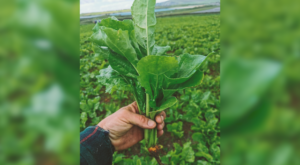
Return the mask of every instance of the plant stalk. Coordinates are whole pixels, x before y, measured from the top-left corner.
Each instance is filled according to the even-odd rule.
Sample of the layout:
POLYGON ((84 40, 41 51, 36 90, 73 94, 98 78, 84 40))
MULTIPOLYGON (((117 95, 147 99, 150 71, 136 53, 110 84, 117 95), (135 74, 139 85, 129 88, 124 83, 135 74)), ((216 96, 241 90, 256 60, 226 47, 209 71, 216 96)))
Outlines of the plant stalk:
MULTIPOLYGON (((150 116, 149 112, 150 112, 149 98, 149 94, 146 94, 146 117, 149 118, 150 116)), ((145 129, 144 131, 144 135, 145 141, 147 148, 149 145, 149 132, 150 130, 149 129, 145 129)))
MULTIPOLYGON (((146 145, 148 148, 153 147, 156 145, 157 141, 157 128, 156 128, 149 130, 150 129, 145 129, 144 132, 144 136, 146 144, 146 145)), ((150 95, 146 94, 146 117, 151 119, 151 120, 155 121, 155 116, 151 118, 150 115, 150 109, 149 100, 149 96, 150 95)))
POLYGON ((149 94, 146 94, 146 117, 150 117, 150 113, 149 115, 150 111, 149 98, 149 94))

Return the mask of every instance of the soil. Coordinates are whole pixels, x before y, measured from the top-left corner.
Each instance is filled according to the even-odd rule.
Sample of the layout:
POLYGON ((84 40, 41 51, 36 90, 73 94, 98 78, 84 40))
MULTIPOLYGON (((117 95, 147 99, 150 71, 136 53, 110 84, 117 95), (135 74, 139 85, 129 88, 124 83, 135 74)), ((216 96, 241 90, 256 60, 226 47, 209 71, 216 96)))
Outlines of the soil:
POLYGON ((168 51, 165 53, 170 54, 174 54, 175 50, 171 51, 168 51))

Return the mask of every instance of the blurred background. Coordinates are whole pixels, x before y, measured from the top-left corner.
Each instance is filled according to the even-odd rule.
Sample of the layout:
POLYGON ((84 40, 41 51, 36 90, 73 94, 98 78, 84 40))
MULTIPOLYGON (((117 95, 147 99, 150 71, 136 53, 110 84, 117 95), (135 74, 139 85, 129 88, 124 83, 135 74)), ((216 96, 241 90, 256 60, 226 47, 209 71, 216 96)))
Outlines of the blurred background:
POLYGON ((273 0, 275 1, 263 0, 244 1, 234 0, 223 0, 221 4, 221 90, 221 161, 223 165, 293 165, 300 164, 300 61, 300 34, 299 9, 295 6, 299 6, 299 1, 273 0))
MULTIPOLYGON (((80 130, 79 119, 87 117, 79 115, 79 63, 80 53, 79 24, 79 0, 13 0, 0 2, 0 148, 0 164, 49 164, 79 164, 79 134, 80 130)), ((300 102, 300 41, 299 2, 295 0, 288 1, 282 0, 254 0, 250 2, 235 0, 222 0, 221 5, 222 10, 221 19, 221 48, 222 52, 221 65, 221 138, 221 160, 223 165, 293 165, 300 164, 300 102)), ((174 118, 180 118, 180 114, 173 113, 174 118)), ((188 101, 191 96, 181 98, 188 101)), ((175 48, 177 42, 171 42, 175 48)), ((187 91, 191 94, 199 91, 187 91)), ((204 52, 210 49, 199 49, 204 52)), ((175 32, 171 37, 176 37, 175 32)), ((218 87, 217 83, 212 87, 218 87)), ((189 20, 196 22, 193 18, 189 20)))
POLYGON ((48 165, 61 164, 66 165, 79 163, 79 53, 79 0, 11 0, 9 1, 0 1, 0 133, 0 164, 3 165, 29 165, 33 164, 48 165))

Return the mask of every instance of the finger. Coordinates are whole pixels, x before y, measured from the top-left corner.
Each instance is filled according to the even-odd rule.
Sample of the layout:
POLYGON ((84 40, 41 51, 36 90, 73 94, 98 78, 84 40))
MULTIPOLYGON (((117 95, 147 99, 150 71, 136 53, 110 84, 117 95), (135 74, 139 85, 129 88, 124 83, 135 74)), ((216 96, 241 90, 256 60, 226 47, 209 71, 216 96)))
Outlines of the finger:
POLYGON ((163 130, 165 123, 164 125, 164 121, 163 123, 157 125, 157 129, 159 130, 163 130))
POLYGON ((163 135, 164 131, 162 130, 158 130, 157 137, 159 137, 163 135))
POLYGON ((127 106, 130 111, 135 113, 139 113, 139 108, 138 110, 137 102, 136 101, 132 103, 127 106))
POLYGON ((115 146, 115 150, 118 151, 126 149, 132 146, 140 141, 144 139, 144 135, 143 130, 145 130, 137 126, 133 126, 127 133, 120 138, 111 142, 115 146))
POLYGON ((166 113, 163 111, 157 115, 156 116, 155 118, 156 122, 160 124, 163 123, 163 122, 166 117, 166 113))
POLYGON ((129 113, 127 116, 129 117, 127 118, 129 122, 130 123, 134 125, 136 125, 140 127, 141 128, 148 129, 152 129, 156 127, 156 123, 152 120, 142 115, 141 115, 134 113, 129 113))

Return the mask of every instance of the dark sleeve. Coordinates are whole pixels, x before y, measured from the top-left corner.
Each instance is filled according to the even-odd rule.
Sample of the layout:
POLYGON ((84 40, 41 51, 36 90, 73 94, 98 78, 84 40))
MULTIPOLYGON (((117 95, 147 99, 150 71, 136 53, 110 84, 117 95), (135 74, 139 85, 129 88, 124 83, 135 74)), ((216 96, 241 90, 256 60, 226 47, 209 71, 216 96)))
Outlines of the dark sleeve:
POLYGON ((109 132, 104 130, 98 126, 90 126, 80 133, 80 165, 111 165, 112 163, 112 156, 114 152, 114 149, 108 136, 109 132))

